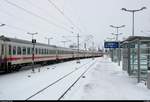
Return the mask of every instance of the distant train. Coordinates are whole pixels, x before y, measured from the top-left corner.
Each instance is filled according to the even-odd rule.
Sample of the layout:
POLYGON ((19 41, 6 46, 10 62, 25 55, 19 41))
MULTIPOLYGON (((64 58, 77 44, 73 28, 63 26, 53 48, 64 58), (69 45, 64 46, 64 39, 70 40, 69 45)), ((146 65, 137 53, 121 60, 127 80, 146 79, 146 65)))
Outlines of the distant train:
POLYGON ((53 61, 57 61, 73 59, 82 58, 99 57, 103 56, 102 52, 94 51, 95 52, 91 51, 79 50, 79 56, 77 49, 73 49, 60 47, 44 44, 38 43, 35 44, 35 49, 33 50, 33 45, 32 42, 24 40, 13 38, 9 38, 4 36, 0 36, 0 71, 10 72, 13 71, 19 70, 21 67, 26 66, 31 64, 34 59, 35 64, 42 64, 49 63, 53 61), (34 56, 31 52, 34 51, 34 56))

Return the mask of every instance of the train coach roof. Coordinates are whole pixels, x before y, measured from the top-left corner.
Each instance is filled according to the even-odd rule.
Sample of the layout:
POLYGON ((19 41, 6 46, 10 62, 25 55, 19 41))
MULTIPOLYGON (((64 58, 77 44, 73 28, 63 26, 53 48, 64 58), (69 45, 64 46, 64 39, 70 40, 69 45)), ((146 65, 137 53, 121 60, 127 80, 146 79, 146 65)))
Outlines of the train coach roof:
MULTIPOLYGON (((32 44, 32 42, 30 41, 19 39, 15 38, 11 38, 3 36, 0 36, 0 40, 2 40, 10 42, 14 42, 28 44, 32 44)), ((40 43, 36 43, 36 44, 45 46, 50 47, 55 47, 56 49, 56 46, 54 45, 49 45, 40 43)))
MULTIPOLYGON (((30 41, 20 39, 14 38, 6 37, 2 35, 1 37, 0 35, 0 40, 1 40, 9 42, 13 42, 25 44, 32 44, 32 42, 30 41)), ((57 48, 63 50, 72 51, 76 51, 77 53, 77 49, 73 49, 69 48, 61 47, 54 45, 49 45, 40 43, 36 43, 36 45, 39 45, 49 47, 57 48)), ((93 51, 90 51, 80 50, 80 52, 89 52, 89 53, 93 51)))

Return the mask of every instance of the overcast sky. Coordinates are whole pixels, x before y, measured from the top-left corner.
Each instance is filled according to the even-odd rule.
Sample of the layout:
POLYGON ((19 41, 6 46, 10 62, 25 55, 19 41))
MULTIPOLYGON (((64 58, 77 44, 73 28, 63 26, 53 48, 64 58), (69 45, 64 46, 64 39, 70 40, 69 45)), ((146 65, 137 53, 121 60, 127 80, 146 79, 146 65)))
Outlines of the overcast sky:
MULTIPOLYGON (((67 40, 61 36, 69 36, 66 38, 73 41, 69 42, 66 46, 76 42, 76 37, 70 37, 79 33, 81 36, 81 42, 88 38, 89 35, 93 35, 96 48, 98 45, 102 47, 104 40, 108 37, 113 37, 110 33, 116 33, 116 30, 108 26, 111 25, 118 26, 122 25, 126 25, 126 27, 119 30, 120 33, 123 33, 123 35, 119 36, 119 40, 122 40, 123 37, 127 38, 128 36, 132 35, 132 14, 121 10, 121 8, 134 9, 139 9, 145 5, 148 9, 135 13, 135 35, 139 35, 150 36, 150 34, 145 34, 141 33, 141 30, 145 31, 150 31, 150 0, 50 0, 54 3, 63 11, 64 15, 68 17, 80 30, 78 30, 75 26, 72 30, 73 25, 50 3, 46 0, 0 0, 0 22, 5 24, 8 26, 0 27, 0 34, 10 37, 15 37, 20 39, 31 40, 31 36, 25 33, 30 32, 38 32, 38 35, 35 36, 38 42, 47 43, 46 37, 51 37, 55 38, 50 43, 54 45, 63 46, 62 41, 67 40), (71 31, 75 32, 72 35, 71 31)), ((90 47, 92 44, 87 45, 90 47)), ((83 43, 82 46, 83 48, 83 43)))

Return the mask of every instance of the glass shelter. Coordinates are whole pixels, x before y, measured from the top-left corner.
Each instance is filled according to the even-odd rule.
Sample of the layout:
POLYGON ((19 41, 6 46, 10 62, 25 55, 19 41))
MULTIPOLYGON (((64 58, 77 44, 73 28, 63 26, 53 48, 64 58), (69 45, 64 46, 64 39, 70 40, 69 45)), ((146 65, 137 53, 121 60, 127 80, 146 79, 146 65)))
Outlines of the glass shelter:
POLYGON ((130 37, 122 42, 121 41, 122 51, 122 58, 123 70, 127 71, 129 75, 134 77, 138 79, 138 83, 139 82, 143 80, 147 80, 147 73, 149 69, 150 71, 150 37, 136 36, 132 36, 130 37))

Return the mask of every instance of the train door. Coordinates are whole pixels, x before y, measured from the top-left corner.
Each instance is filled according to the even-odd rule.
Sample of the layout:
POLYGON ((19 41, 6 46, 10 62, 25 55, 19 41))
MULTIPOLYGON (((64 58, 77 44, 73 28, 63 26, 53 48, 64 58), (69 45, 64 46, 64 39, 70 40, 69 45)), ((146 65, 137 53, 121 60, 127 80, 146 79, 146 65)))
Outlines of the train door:
POLYGON ((0 70, 5 70, 7 62, 5 55, 6 50, 4 41, 0 41, 0 59, 1 69, 0 70))
POLYGON ((58 49, 54 49, 56 50, 56 60, 59 60, 59 50, 58 49))

